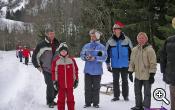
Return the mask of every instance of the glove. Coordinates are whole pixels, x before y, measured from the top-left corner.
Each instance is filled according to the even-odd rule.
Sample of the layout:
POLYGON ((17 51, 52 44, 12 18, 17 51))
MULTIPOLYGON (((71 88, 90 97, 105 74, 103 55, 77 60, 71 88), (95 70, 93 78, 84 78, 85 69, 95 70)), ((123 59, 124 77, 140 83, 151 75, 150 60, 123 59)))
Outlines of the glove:
POLYGON ((59 90, 58 85, 58 81, 53 81, 53 85, 55 90, 58 91, 59 90))
POLYGON ((133 81, 133 72, 129 71, 128 70, 129 76, 129 78, 132 83, 133 81))
POLYGON ((16 56, 17 58, 19 57, 17 56, 16 56))
POLYGON ((102 56, 103 55, 102 51, 99 51, 97 54, 97 56, 102 56))
POLYGON ((149 82, 151 84, 153 84, 155 80, 154 78, 155 74, 156 73, 150 73, 149 82))
POLYGON ((112 72, 112 69, 110 65, 108 63, 107 66, 107 70, 110 72, 112 72))
POLYGON ((77 88, 79 82, 80 81, 76 80, 74 82, 74 89, 77 88))
POLYGON ((87 56, 84 58, 88 61, 94 61, 95 59, 95 57, 91 56, 87 56))
POLYGON ((170 82, 167 78, 166 74, 164 72, 163 74, 163 80, 166 84, 170 84, 170 82))
POLYGON ((89 55, 84 58, 88 61, 91 59, 91 56, 89 55))
POLYGON ((133 75, 132 74, 134 73, 129 71, 129 78, 132 83, 133 81, 133 75))
POLYGON ((43 72, 42 68, 40 67, 36 68, 41 72, 43 72))

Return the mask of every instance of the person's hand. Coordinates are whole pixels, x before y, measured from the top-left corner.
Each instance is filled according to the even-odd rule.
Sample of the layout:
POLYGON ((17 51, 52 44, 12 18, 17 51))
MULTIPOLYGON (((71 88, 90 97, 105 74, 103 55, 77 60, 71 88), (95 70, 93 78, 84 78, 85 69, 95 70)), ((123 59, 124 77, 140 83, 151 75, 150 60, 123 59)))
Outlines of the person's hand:
POLYGON ((17 56, 16 56, 17 58, 19 57, 17 56))
POLYGON ((89 60, 90 61, 94 61, 95 59, 95 57, 91 56, 89 60))
POLYGON ((84 58, 88 61, 90 60, 90 56, 89 55, 84 58))
POLYGON ((150 73, 149 82, 151 84, 153 84, 155 80, 154 78, 155 74, 156 73, 150 73))
POLYGON ((129 78, 132 83, 133 81, 133 75, 132 74, 134 73, 129 71, 129 78))
POLYGON ((43 72, 43 69, 40 67, 36 68, 41 72, 43 72))
POLYGON ((103 54, 102 50, 101 52, 100 50, 97 54, 97 56, 102 56, 103 54))
POLYGON ((58 91, 59 89, 58 85, 58 81, 53 81, 53 85, 55 90, 58 91))
POLYGON ((77 88, 79 82, 80 81, 76 80, 74 82, 74 89, 77 88))
POLYGON ((86 60, 89 61, 94 61, 95 59, 96 58, 90 55, 88 55, 87 57, 86 55, 86 60))

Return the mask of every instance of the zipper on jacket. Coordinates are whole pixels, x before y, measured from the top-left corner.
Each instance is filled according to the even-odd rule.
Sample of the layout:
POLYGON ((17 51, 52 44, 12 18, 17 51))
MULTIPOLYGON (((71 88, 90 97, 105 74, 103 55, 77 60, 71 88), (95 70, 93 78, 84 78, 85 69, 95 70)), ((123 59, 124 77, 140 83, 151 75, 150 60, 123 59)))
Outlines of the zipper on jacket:
POLYGON ((118 41, 117 46, 118 56, 118 60, 119 58, 119 44, 120 42, 118 41))
POLYGON ((65 88, 67 88, 67 78, 66 80, 67 76, 66 70, 66 66, 65 62, 66 64, 65 59, 64 57, 64 67, 65 71, 64 69, 65 73, 65 88))

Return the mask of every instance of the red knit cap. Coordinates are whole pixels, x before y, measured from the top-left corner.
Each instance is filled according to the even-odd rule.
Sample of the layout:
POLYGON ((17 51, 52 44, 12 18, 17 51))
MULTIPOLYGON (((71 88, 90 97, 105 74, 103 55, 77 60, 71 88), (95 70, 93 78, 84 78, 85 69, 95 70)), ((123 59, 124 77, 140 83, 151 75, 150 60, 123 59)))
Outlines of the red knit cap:
POLYGON ((113 29, 118 28, 120 29, 124 27, 125 26, 122 22, 118 21, 116 21, 113 27, 113 29))

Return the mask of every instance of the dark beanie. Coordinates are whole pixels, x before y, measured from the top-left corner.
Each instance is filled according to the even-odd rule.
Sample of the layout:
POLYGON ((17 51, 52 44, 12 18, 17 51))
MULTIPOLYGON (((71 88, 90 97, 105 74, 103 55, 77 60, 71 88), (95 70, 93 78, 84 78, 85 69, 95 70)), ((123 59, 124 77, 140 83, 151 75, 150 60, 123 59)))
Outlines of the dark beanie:
POLYGON ((64 46, 62 46, 61 48, 60 46, 59 53, 63 50, 67 51, 68 53, 68 47, 64 46))
POLYGON ((64 42, 60 44, 58 48, 58 50, 59 54, 62 50, 64 50, 68 52, 68 47, 66 43, 67 42, 64 42))

